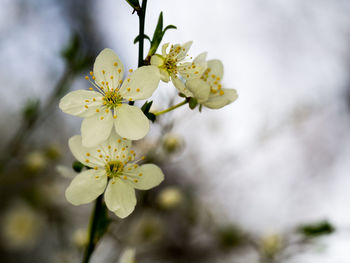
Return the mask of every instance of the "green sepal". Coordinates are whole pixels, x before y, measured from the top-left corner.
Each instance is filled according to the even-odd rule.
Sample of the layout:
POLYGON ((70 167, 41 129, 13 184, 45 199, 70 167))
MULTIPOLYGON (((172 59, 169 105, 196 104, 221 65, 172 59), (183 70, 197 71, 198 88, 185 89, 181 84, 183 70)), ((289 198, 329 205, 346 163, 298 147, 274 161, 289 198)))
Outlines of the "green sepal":
POLYGON ((156 115, 150 112, 149 111, 152 105, 153 101, 148 102, 147 100, 142 107, 141 108, 141 109, 147 118, 153 122, 155 122, 156 118, 156 115))
POLYGON ((177 29, 177 27, 173 25, 169 25, 165 27, 163 31, 163 36, 167 30, 172 29, 177 29))
POLYGON ((204 105, 200 104, 199 107, 199 112, 202 112, 202 106, 204 105))
POLYGON ((126 0, 126 1, 133 9, 137 11, 141 8, 138 0, 126 0))
POLYGON ((189 103, 188 101, 190 109, 194 110, 193 109, 198 105, 198 103, 197 99, 191 97, 189 100, 189 103))
POLYGON ((73 161, 72 167, 75 172, 80 173, 84 167, 84 166, 81 162, 77 161, 75 161, 74 163, 73 161))
POLYGON ((186 95, 180 92, 178 95, 181 97, 186 98, 186 95))

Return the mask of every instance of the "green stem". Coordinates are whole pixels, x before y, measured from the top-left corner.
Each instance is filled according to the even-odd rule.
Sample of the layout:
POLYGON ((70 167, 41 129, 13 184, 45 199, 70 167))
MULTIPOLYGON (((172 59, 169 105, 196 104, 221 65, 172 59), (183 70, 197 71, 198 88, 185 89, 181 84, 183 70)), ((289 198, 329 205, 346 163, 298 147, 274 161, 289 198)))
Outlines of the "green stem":
POLYGON ((171 111, 182 106, 182 105, 186 105, 184 104, 188 103, 188 100, 186 99, 180 103, 170 107, 168 109, 158 112, 154 113, 154 115, 158 116, 171 111))
POLYGON ((138 67, 140 67, 144 65, 144 60, 143 56, 144 48, 144 36, 145 18, 146 12, 147 0, 144 0, 142 1, 141 10, 137 11, 137 13, 139 17, 139 44, 138 63, 138 67))
POLYGON ((99 213, 102 211, 103 206, 102 199, 103 195, 100 195, 96 200, 94 209, 92 212, 90 220, 89 233, 89 242, 86 248, 84 253, 84 257, 82 263, 88 263, 97 243, 96 232, 98 224, 99 213))

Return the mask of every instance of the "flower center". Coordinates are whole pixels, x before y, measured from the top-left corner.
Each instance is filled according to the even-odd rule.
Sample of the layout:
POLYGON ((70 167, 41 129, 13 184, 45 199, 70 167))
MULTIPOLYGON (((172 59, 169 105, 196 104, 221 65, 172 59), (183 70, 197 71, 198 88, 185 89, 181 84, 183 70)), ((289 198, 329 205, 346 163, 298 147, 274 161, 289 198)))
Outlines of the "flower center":
POLYGON ((103 99, 103 103, 107 108, 111 108, 112 109, 117 107, 121 104, 122 104, 123 99, 121 95, 115 90, 108 90, 110 91, 105 91, 105 93, 103 99))
POLYGON ((111 161, 106 164, 105 169, 108 177, 113 177, 120 176, 122 174, 124 167, 123 163, 119 161, 111 161))
POLYGON ((176 66, 177 60, 172 58, 173 57, 168 57, 166 58, 165 58, 164 62, 164 66, 166 70, 170 73, 178 74, 177 73, 177 64, 176 66))

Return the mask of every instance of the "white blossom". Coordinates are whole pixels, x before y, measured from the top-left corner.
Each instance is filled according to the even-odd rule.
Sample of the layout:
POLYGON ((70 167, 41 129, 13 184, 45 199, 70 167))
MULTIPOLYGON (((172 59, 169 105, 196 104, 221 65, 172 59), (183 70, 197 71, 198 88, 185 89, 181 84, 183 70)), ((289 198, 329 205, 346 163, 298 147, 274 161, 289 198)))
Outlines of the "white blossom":
POLYGON ((77 135, 72 137, 69 141, 69 147, 76 159, 92 169, 84 170, 75 177, 67 189, 65 194, 68 201, 74 205, 79 205, 88 203, 94 200, 104 192, 104 197, 107 208, 113 212, 119 217, 124 218, 128 216, 134 209, 136 202, 135 189, 143 190, 147 190, 160 184, 163 180, 164 176, 160 168, 153 164, 137 165, 136 154, 131 148, 131 141, 121 138, 113 130, 111 136, 103 143, 95 147, 88 148, 83 146, 81 136, 77 135))
POLYGON ((134 248, 128 248, 123 251, 121 256, 119 260, 119 263, 136 263, 135 258, 135 254, 136 252, 134 248))
POLYGON ((188 80, 186 83, 186 88, 190 90, 199 103, 208 108, 214 109, 218 109, 223 107, 226 105, 231 103, 237 99, 238 97, 237 91, 234 89, 230 89, 222 88, 221 82, 223 75, 223 63, 219 60, 211 60, 207 62, 207 67, 206 69, 200 78, 188 80))
POLYGON ((184 43, 183 45, 177 44, 171 45, 168 54, 167 50, 169 43, 164 44, 162 47, 162 55, 158 54, 153 55, 151 59, 151 64, 156 66, 159 68, 161 76, 161 80, 168 83, 170 79, 179 92, 182 93, 188 97, 192 97, 192 93, 186 88, 182 79, 188 80, 200 77, 204 71, 206 67, 206 53, 203 53, 196 57, 192 62, 186 61, 188 54, 187 54, 192 44, 192 41, 184 43))
POLYGON ((154 66, 144 66, 137 69, 135 71, 129 70, 130 74, 123 82, 124 66, 112 49, 103 49, 97 57, 94 64, 93 72, 90 72, 91 77, 85 76, 97 91, 94 91, 92 87, 88 90, 79 90, 71 92, 61 99, 59 106, 63 112, 84 118, 81 128, 81 132, 84 146, 91 147, 103 142, 109 137, 114 126, 116 132, 121 136, 131 140, 135 140, 143 138, 148 132, 149 128, 149 121, 139 108, 128 104, 128 101, 141 100, 149 98, 158 86, 160 79, 159 70, 154 66))

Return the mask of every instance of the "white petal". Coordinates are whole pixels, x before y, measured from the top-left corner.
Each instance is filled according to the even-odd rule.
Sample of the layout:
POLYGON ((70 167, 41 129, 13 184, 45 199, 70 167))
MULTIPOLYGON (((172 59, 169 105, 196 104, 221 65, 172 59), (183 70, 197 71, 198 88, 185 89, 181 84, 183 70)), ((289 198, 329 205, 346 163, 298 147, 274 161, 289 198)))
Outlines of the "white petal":
POLYGON ((128 248, 124 250, 119 260, 119 263, 133 263, 137 262, 135 260, 135 249, 131 248, 128 248))
POLYGON ((126 217, 132 213, 136 205, 136 200, 135 191, 132 186, 129 185, 118 178, 114 178, 116 179, 111 179, 107 187, 105 194, 105 200, 107 208, 115 213, 118 217, 122 218, 126 217))
POLYGON ((200 78, 201 76, 204 72, 206 68, 206 62, 199 64, 187 62, 185 63, 183 63, 179 66, 177 68, 182 77, 187 80, 196 78, 200 78))
POLYGON ((69 186, 66 190, 65 195, 67 200, 74 205, 79 205, 88 203, 94 200, 101 194, 102 194, 106 187, 107 181, 107 177, 104 170, 97 171, 92 169, 90 170, 84 171, 80 173, 74 178, 69 186))
POLYGON ((135 106, 131 106, 126 104, 123 104, 116 109, 116 113, 117 117, 114 122, 116 131, 119 135, 130 140, 137 140, 142 138, 148 133, 149 129, 149 120, 139 108, 135 106))
POLYGON ((162 50, 162 56, 165 57, 166 57, 167 53, 166 55, 166 49, 168 48, 169 44, 170 43, 165 43, 164 45, 163 43, 162 50))
POLYGON ((211 93, 208 100, 202 104, 205 106, 212 109, 218 109, 223 107, 226 105, 231 103, 237 99, 238 97, 237 93, 235 89, 223 89, 221 90, 225 93, 222 95, 221 94, 220 96, 219 91, 217 93, 213 94, 211 93))
POLYGON ((170 78, 170 76, 167 70, 163 69, 159 69, 161 77, 160 75, 160 77, 163 82, 169 82, 170 78))
POLYGON ((157 66, 158 67, 163 65, 164 61, 164 57, 157 54, 153 55, 151 58, 151 62, 150 60, 151 65, 157 66))
POLYGON ((144 164, 137 168, 132 170, 132 171, 135 175, 130 177, 131 180, 126 181, 134 187, 134 188, 142 190, 147 190, 159 185, 164 179, 164 175, 161 169, 157 166, 153 164, 144 164))
POLYGON ((112 129, 113 125, 113 117, 111 111, 106 112, 105 110, 101 110, 100 112, 88 118, 84 119, 81 126, 82 142, 84 146, 88 147, 92 147, 97 145, 101 143, 108 138, 112 129))
POLYGON ((187 42, 182 45, 181 46, 181 50, 177 56, 176 57, 178 61, 179 61, 183 60, 186 56, 189 50, 192 45, 192 43, 194 42, 190 41, 188 42, 187 42))
POLYGON ((59 106, 62 111, 69 114, 76 116, 84 117, 88 117, 94 114, 97 108, 101 107, 102 103, 102 98, 103 96, 99 93, 95 91, 79 90, 71 92, 64 96, 60 101, 59 106))
POLYGON ((70 150, 76 159, 85 165, 93 168, 97 166, 99 167, 103 167, 105 165, 104 158, 98 157, 101 153, 96 150, 99 148, 88 148, 83 146, 82 143, 82 138, 80 135, 76 135, 72 137, 71 137, 68 142, 70 150))
POLYGON ((158 68, 154 66, 144 66, 135 70, 123 83, 120 89, 120 93, 124 99, 141 100, 146 99, 152 96, 153 93, 158 86, 160 79, 160 73, 158 68))
POLYGON ((207 52, 203 52, 197 56, 193 61, 195 64, 203 65, 206 65, 207 64, 206 60, 207 52))
POLYGON ((191 79, 193 80, 188 80, 186 83, 186 87, 192 92, 194 96, 198 101, 200 103, 207 101, 209 96, 210 90, 210 86, 204 81, 200 79, 191 79))
POLYGON ((214 60, 210 60, 207 62, 207 66, 208 70, 210 67, 210 75, 215 75, 215 77, 219 77, 221 80, 223 77, 223 65, 221 61, 216 59, 214 60))
POLYGON ((96 77, 95 81, 99 87, 105 87, 107 82, 109 82, 109 87, 114 89, 120 86, 119 80, 122 80, 124 73, 124 67, 121 61, 115 52, 111 49, 105 47, 99 54, 96 58, 93 69, 94 76, 96 77))
POLYGON ((179 92, 184 94, 187 97, 193 97, 193 96, 192 92, 188 90, 185 86, 185 85, 182 80, 181 80, 176 76, 175 75, 171 77, 172 82, 173 84, 179 92))

